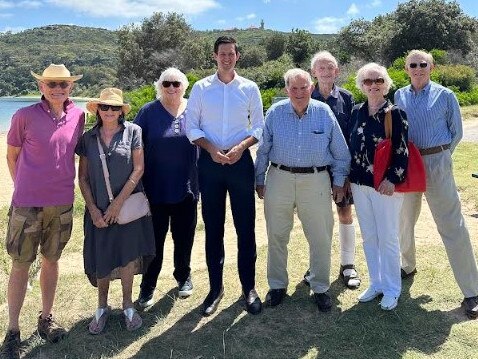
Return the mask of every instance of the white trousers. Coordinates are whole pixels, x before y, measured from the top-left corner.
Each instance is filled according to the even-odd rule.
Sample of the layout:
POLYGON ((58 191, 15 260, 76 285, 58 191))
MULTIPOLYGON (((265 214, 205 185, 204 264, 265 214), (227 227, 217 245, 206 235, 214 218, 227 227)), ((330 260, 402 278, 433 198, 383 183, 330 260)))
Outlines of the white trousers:
MULTIPOLYGON (((443 242, 457 283, 465 297, 472 297, 478 295, 478 270, 469 235, 461 210, 461 205, 453 175, 451 152, 446 150, 436 154, 423 156, 426 172, 427 188, 425 195, 439 233, 443 242)), ((414 228, 420 214, 422 193, 406 193, 400 217, 400 245, 402 264, 402 268, 408 273, 416 268, 416 257, 414 228)))
POLYGON ((293 226, 295 207, 302 225, 309 247, 310 275, 309 280, 311 289, 316 293, 322 293, 328 291, 330 284, 331 244, 333 228, 333 217, 330 190, 330 180, 327 170, 310 174, 294 174, 271 166, 268 172, 266 182, 266 190, 264 198, 264 207, 268 238, 268 254, 267 273, 269 288, 274 289, 287 288, 288 284, 287 262, 288 254, 287 246, 290 238, 290 232, 293 226))
POLYGON ((400 261, 400 255, 398 235, 399 214, 403 199, 403 193, 394 193, 392 196, 382 195, 373 188, 368 186, 353 184, 351 186, 358 220, 363 240, 363 246, 368 268, 371 287, 387 296, 399 297, 401 290, 400 261))

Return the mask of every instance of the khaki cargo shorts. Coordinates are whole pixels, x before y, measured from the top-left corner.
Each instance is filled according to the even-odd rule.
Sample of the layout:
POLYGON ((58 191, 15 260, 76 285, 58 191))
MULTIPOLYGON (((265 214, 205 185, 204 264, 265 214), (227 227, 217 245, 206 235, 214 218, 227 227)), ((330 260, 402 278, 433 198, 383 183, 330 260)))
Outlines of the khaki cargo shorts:
POLYGON ((8 214, 9 218, 8 228, 6 240, 6 245, 7 251, 15 264, 29 266, 36 258, 39 245, 41 254, 50 261, 57 261, 60 257, 63 250, 71 235, 72 227, 73 205, 64 205, 62 206, 36 207, 17 207, 11 206, 8 214))

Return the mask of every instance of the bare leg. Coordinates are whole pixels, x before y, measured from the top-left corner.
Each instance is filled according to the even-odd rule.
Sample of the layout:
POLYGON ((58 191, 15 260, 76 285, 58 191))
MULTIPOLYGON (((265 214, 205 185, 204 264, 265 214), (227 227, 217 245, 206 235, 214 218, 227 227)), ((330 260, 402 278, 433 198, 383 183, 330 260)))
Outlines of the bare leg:
POLYGON ((21 309, 23 305, 26 293, 28 280, 28 275, 29 267, 25 266, 24 267, 16 266, 13 263, 9 279, 7 299, 8 301, 9 321, 8 330, 19 331, 19 317, 21 309))
POLYGON ((133 307, 132 296, 132 286, 133 284, 135 264, 133 260, 124 267, 120 268, 120 274, 122 287, 123 297, 123 309, 125 309, 133 307))
POLYGON ((51 313, 54 301, 57 284, 58 280, 59 267, 57 261, 51 261, 44 257, 42 259, 40 278, 40 284, 42 296, 42 313, 41 315, 43 319, 47 318, 51 313))
POLYGON ((107 306, 110 281, 110 277, 108 275, 107 277, 99 279, 97 279, 98 291, 98 308, 106 308, 107 306))

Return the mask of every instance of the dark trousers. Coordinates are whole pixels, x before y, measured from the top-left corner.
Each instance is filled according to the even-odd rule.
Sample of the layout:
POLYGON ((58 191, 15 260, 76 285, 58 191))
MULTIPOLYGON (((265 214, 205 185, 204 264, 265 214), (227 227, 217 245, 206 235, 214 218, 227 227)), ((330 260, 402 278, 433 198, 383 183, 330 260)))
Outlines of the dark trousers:
POLYGON ((174 244, 174 270, 173 275, 178 282, 184 282, 190 275, 190 262, 192 249, 197 221, 197 200, 193 198, 193 194, 188 194, 184 200, 176 204, 167 204, 151 205, 152 216, 156 247, 156 255, 142 278, 141 289, 146 292, 153 291, 156 287, 157 281, 162 267, 164 246, 166 236, 170 225, 172 237, 174 244))
POLYGON ((245 150, 240 160, 232 165, 224 165, 214 162, 208 153, 203 150, 198 161, 199 186, 201 194, 202 212, 205 228, 206 242, 205 240, 206 258, 209 274, 210 287, 211 291, 218 292, 223 284, 224 246, 224 231, 226 207, 226 196, 229 192, 232 215, 237 236, 238 254, 238 270, 242 287, 244 293, 248 293, 255 285, 255 271, 256 253, 255 230, 254 166, 249 150, 245 150))

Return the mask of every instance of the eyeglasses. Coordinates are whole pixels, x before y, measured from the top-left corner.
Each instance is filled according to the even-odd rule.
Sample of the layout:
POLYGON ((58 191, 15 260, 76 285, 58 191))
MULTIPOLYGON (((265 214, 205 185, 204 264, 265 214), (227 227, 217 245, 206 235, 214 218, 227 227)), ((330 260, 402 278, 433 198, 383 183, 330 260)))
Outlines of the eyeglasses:
POLYGON ((113 109, 111 110, 116 112, 121 110, 122 108, 122 106, 116 106, 105 104, 99 104, 98 107, 101 111, 108 111, 110 108, 113 109))
POLYGON ((50 82, 44 82, 49 88, 53 89, 57 87, 58 86, 60 86, 61 89, 65 89, 71 84, 68 82, 64 81, 58 82, 52 81, 50 82))
POLYGON ((363 82, 364 85, 370 86, 374 83, 378 84, 379 85, 384 84, 385 81, 384 78, 380 77, 376 79, 364 79, 363 82))
POLYGON ((421 68, 425 68, 429 65, 428 64, 427 62, 420 62, 422 63, 417 64, 419 63, 410 63, 409 66, 411 68, 417 68, 418 65, 421 68))
POLYGON ((167 88, 171 86, 172 85, 176 88, 180 87, 181 83, 182 82, 176 81, 163 81, 162 84, 163 87, 167 88))

